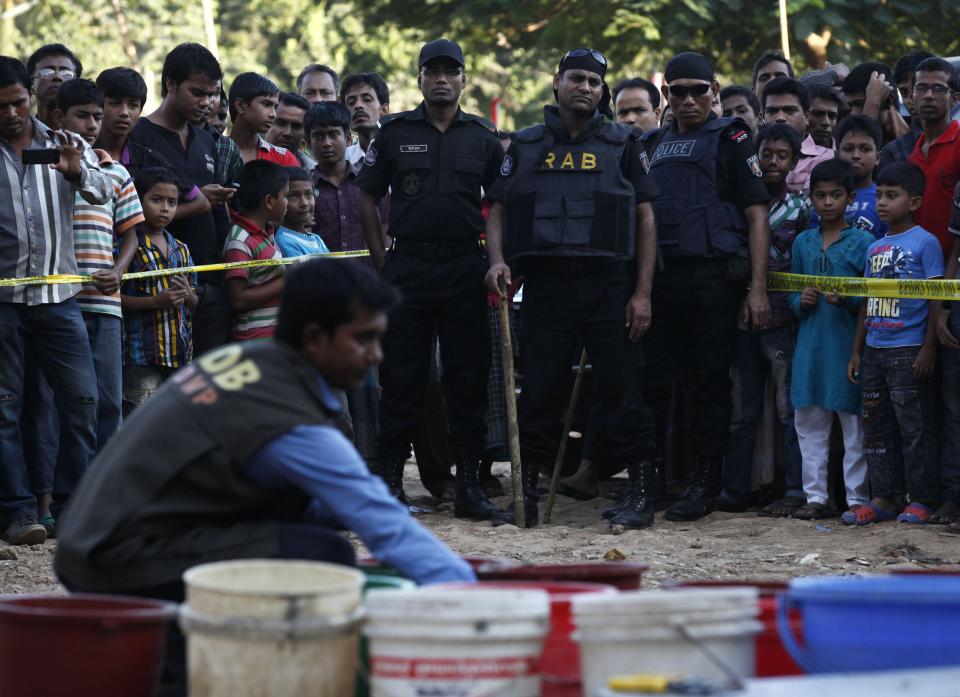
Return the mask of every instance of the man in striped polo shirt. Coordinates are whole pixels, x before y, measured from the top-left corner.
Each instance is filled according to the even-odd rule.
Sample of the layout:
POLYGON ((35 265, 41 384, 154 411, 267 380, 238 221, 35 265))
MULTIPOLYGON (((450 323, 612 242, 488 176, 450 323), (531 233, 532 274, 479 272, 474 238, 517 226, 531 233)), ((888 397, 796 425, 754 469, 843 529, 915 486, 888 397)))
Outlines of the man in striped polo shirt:
MULTIPOLYGON (((136 225, 144 220, 142 208, 133 182, 127 170, 102 150, 94 150, 100 159, 100 166, 110 179, 112 187, 111 197, 103 204, 90 204, 77 194, 74 211, 73 226, 75 249, 80 273, 94 275, 94 283, 85 284, 77 297, 87 329, 96 372, 99 401, 98 406, 97 445, 100 449, 120 424, 122 392, 122 315, 119 289, 122 277, 137 249, 136 225)), ((64 84, 58 94, 56 111, 65 129, 75 132, 92 145, 98 138, 104 110, 104 95, 92 81, 78 78, 64 84)))
MULTIPOLYGON (((281 259, 282 255, 274 237, 276 226, 283 221, 287 206, 288 176, 285 168, 278 164, 264 160, 254 160, 245 164, 241 171, 237 199, 239 210, 232 214, 234 224, 229 233, 224 248, 224 259, 227 263, 260 260, 281 259)), ((262 267, 229 269, 225 275, 229 300, 233 314, 232 340, 239 341, 268 339, 274 335, 283 281, 283 273, 280 265, 262 267)))

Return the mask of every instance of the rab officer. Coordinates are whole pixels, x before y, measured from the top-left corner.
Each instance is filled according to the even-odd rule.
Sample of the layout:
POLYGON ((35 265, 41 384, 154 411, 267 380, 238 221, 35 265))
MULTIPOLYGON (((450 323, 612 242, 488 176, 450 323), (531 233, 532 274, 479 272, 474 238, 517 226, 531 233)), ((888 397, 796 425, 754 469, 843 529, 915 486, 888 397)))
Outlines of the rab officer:
POLYGON ((490 355, 484 275, 488 266, 479 239, 485 225, 481 212, 481 188, 488 189, 497 177, 503 157, 503 146, 481 118, 461 111, 458 100, 466 83, 464 55, 457 43, 441 38, 424 45, 419 56, 419 84, 424 101, 413 111, 399 113, 386 120, 367 154, 357 184, 362 191, 360 202, 361 226, 375 266, 402 291, 402 304, 392 313, 384 344, 384 361, 379 372, 382 389, 375 468, 396 496, 403 500, 402 473, 423 410, 434 334, 439 340, 450 444, 458 466, 454 510, 455 516, 483 520, 506 515, 488 500, 479 484, 479 470, 485 444, 486 386, 490 355), (389 232, 393 244, 384 259, 384 235, 376 202, 390 190, 389 232))
MULTIPOLYGON (((755 330, 766 326, 770 313, 766 292, 767 258, 769 253, 768 194, 748 127, 738 119, 718 118, 710 109, 718 88, 712 64, 703 55, 689 52, 677 54, 667 63, 662 91, 675 117, 673 124, 644 135, 651 148, 651 173, 661 194, 654 204, 659 246, 664 268, 655 275, 653 286, 653 312, 656 319, 644 341, 646 359, 645 382, 646 397, 655 414, 666 415, 675 376, 682 372, 685 395, 692 408, 692 448, 697 469, 684 495, 666 510, 666 519, 680 521, 695 520, 712 511, 716 505, 732 413, 730 370, 734 351, 738 312, 743 304, 755 330)), ((666 424, 658 424, 661 434, 666 424)))
POLYGON ((594 366, 598 421, 604 424, 611 451, 629 471, 631 487, 627 502, 613 522, 630 528, 648 527, 653 521, 653 507, 647 496, 653 481, 653 421, 642 399, 625 400, 636 376, 638 341, 651 322, 650 297, 656 250, 655 228, 650 201, 657 193, 649 174, 640 132, 604 119, 609 112, 609 92, 603 80, 608 66, 605 57, 597 51, 580 47, 565 54, 552 84, 558 105, 544 107, 544 124, 516 132, 490 196, 493 201, 486 234, 491 264, 486 284, 496 290, 500 277, 509 282, 512 267, 525 276, 521 342, 525 381, 519 407, 526 520, 536 524, 538 466, 552 462, 559 435, 560 410, 567 400, 570 363, 581 339, 594 366))

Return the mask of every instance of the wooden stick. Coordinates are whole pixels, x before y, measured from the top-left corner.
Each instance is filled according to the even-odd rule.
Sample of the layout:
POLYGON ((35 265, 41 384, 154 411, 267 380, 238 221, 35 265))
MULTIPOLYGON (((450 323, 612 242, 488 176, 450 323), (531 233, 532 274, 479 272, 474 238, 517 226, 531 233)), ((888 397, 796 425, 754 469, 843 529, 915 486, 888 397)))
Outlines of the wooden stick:
POLYGON ((588 358, 586 349, 582 349, 581 355, 571 395, 564 419, 563 428, 556 460, 550 484, 543 522, 546 524, 550 522, 561 471, 566 452, 573 416, 576 409, 588 358))
POLYGON ((499 304, 499 314, 501 334, 501 349, 504 377, 509 450, 511 465, 512 495, 514 510, 514 521, 517 527, 525 528, 526 524, 523 500, 523 486, 520 451, 512 341, 509 317, 509 300, 507 296, 507 285, 501 276, 498 281, 501 293, 499 304))

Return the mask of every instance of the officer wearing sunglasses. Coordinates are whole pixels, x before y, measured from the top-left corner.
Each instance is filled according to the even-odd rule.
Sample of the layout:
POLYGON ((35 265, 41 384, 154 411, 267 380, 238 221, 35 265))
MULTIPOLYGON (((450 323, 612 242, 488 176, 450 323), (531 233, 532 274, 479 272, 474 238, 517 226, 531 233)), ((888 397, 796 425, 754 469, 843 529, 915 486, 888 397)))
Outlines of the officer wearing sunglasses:
POLYGON ((629 504, 613 522, 624 527, 643 528, 653 523, 653 506, 645 495, 653 479, 653 421, 641 400, 632 400, 639 408, 621 409, 635 379, 637 356, 634 344, 650 327, 650 292, 656 253, 655 230, 650 202, 655 196, 639 131, 610 121, 609 91, 604 81, 608 60, 598 51, 581 47, 566 53, 552 82, 557 105, 544 107, 544 123, 515 133, 496 182, 488 195, 493 202, 486 230, 490 268, 485 281, 497 293, 499 280, 510 281, 511 271, 524 273, 524 316, 520 340, 525 383, 518 406, 526 522, 536 525, 538 468, 552 464, 556 451, 561 410, 568 401, 570 366, 581 341, 590 356, 597 387, 596 423, 602 426, 613 453, 629 470, 631 485, 629 504))
POLYGON ((738 313, 746 295, 746 307, 755 330, 762 330, 771 314, 766 294, 767 257, 769 252, 768 195, 749 128, 742 120, 717 117, 710 108, 719 88, 711 62, 700 54, 687 52, 676 55, 666 64, 663 94, 675 117, 674 123, 644 136, 651 153, 651 173, 661 193, 654 205, 663 268, 655 275, 652 297, 654 323, 644 342, 646 365, 644 386, 648 402, 655 414, 667 414, 675 375, 682 370, 687 403, 692 405, 692 448, 696 461, 696 473, 683 497, 666 510, 669 520, 695 520, 714 510, 729 433, 732 407, 730 376, 738 313))

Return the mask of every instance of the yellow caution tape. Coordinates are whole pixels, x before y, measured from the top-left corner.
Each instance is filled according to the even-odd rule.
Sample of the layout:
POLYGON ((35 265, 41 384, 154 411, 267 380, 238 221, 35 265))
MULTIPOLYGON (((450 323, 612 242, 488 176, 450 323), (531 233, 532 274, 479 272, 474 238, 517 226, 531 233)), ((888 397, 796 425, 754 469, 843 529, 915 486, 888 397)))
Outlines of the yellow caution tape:
MULTIPOLYGON (((355 250, 357 251, 336 252, 319 255, 308 255, 278 259, 254 260, 238 262, 220 263, 138 272, 123 274, 123 281, 162 276, 220 271, 238 268, 257 268, 275 266, 283 266, 302 262, 314 258, 352 258, 369 256, 369 250, 355 250)), ((93 278, 89 275, 78 275, 59 274, 55 275, 0 279, 0 288, 24 285, 74 284, 88 282, 92 282, 93 278)))
MULTIPOLYGON (((906 298, 936 300, 960 300, 960 280, 925 280, 875 279, 804 275, 776 272, 771 272, 768 276, 767 290, 779 292, 798 292, 813 286, 822 292, 855 297, 906 298)), ((238 268, 256 268, 291 265, 312 258, 352 258, 369 256, 369 250, 358 250, 318 255, 312 255, 274 259, 211 264, 123 274, 123 281, 171 275, 221 271, 238 268)), ((55 275, 0 279, 0 288, 24 285, 70 284, 92 282, 92 275, 55 275)))
POLYGON ((960 300, 960 280, 917 280, 819 276, 773 272, 768 275, 767 291, 799 292, 809 287, 814 287, 822 292, 854 297, 901 298, 935 300, 960 300))

